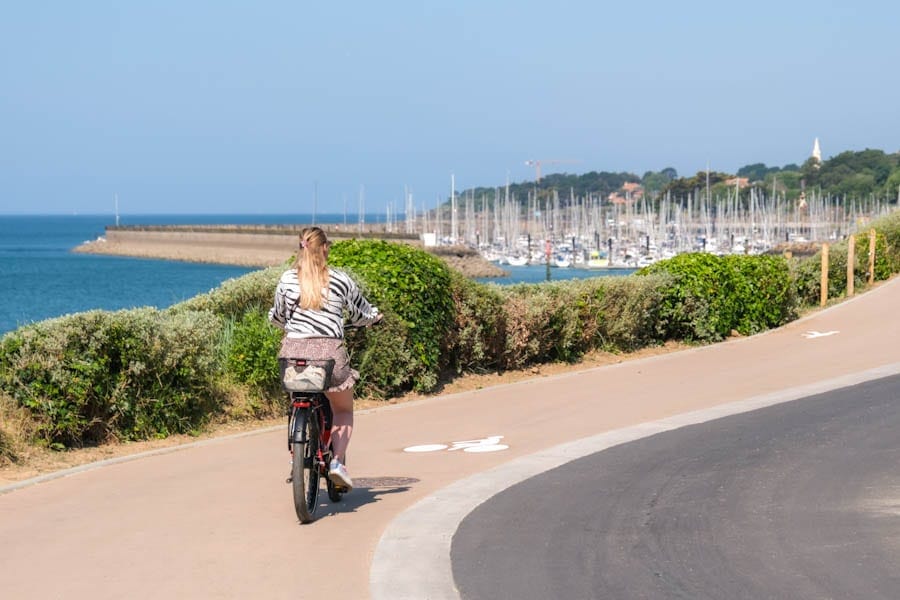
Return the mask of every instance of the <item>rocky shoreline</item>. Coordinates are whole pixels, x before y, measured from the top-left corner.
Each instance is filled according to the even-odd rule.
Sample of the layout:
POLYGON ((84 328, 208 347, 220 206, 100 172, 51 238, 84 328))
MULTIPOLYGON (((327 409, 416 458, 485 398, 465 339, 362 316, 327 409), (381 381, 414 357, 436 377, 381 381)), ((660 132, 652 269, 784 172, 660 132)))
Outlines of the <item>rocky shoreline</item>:
MULTIPOLYGON (((173 237, 166 239, 149 236, 109 236, 114 239, 102 238, 79 245, 73 251, 79 253, 135 257, 262 268, 285 264, 291 257, 294 238, 287 239, 263 240, 250 236, 242 237, 240 233, 223 237, 205 236, 193 234, 190 239, 173 237)), ((505 277, 507 273, 472 249, 465 246, 424 248, 443 260, 452 268, 471 278, 505 277)))
POLYGON ((437 246, 424 249, 444 260, 451 267, 471 278, 484 278, 507 277, 508 273, 493 263, 487 260, 475 250, 467 247, 459 246, 437 246))

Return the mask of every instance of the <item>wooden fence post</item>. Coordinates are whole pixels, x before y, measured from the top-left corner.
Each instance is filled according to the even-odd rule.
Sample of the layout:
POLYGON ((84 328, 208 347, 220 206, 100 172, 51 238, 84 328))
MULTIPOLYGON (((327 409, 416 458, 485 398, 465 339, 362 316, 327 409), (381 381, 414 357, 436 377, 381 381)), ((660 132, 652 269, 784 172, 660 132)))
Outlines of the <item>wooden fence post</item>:
POLYGON ((827 243, 823 243, 821 251, 821 258, 820 299, 820 306, 825 306, 828 298, 828 279, 829 257, 829 246, 827 243))
POLYGON ((851 234, 848 239, 847 262, 847 278, 846 297, 852 297, 854 294, 855 270, 855 235, 851 234))
POLYGON ((876 249, 876 242, 877 236, 875 228, 871 228, 869 232, 869 244, 868 267, 868 281, 869 285, 873 284, 874 280, 875 257, 876 249))

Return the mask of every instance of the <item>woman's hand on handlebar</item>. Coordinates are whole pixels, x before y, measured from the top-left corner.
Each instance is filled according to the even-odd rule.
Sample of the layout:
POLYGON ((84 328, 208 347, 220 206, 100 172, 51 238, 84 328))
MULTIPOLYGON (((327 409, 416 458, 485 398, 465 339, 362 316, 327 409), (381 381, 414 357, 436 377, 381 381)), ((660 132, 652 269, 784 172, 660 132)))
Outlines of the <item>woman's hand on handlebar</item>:
POLYGON ((344 326, 351 329, 365 329, 373 326, 382 322, 383 317, 383 313, 379 313, 371 323, 366 324, 352 323, 348 323, 344 326))

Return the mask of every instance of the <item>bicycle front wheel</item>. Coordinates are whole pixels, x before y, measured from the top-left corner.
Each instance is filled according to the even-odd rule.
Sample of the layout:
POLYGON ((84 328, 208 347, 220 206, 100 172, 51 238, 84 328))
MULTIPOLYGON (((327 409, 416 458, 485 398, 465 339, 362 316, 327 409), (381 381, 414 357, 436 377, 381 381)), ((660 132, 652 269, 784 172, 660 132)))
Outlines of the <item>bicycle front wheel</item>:
POLYGON ((317 453, 319 432, 316 417, 313 411, 303 410, 296 413, 294 426, 296 432, 303 435, 293 435, 291 443, 292 461, 292 469, 291 476, 295 509, 298 519, 303 523, 308 523, 313 520, 318 501, 320 471, 317 462, 317 453), (299 439, 305 441, 292 441, 299 439))

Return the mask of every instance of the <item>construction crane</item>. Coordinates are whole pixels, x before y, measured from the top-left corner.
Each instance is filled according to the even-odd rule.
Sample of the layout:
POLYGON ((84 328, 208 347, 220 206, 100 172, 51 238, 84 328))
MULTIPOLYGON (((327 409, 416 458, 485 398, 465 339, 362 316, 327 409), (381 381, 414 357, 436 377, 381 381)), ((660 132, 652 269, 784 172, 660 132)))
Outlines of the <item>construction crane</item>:
POLYGON ((557 164, 571 164, 581 162, 577 160, 575 160, 541 159, 543 160, 526 160, 524 164, 535 167, 536 183, 540 183, 542 176, 541 169, 542 165, 557 164))

